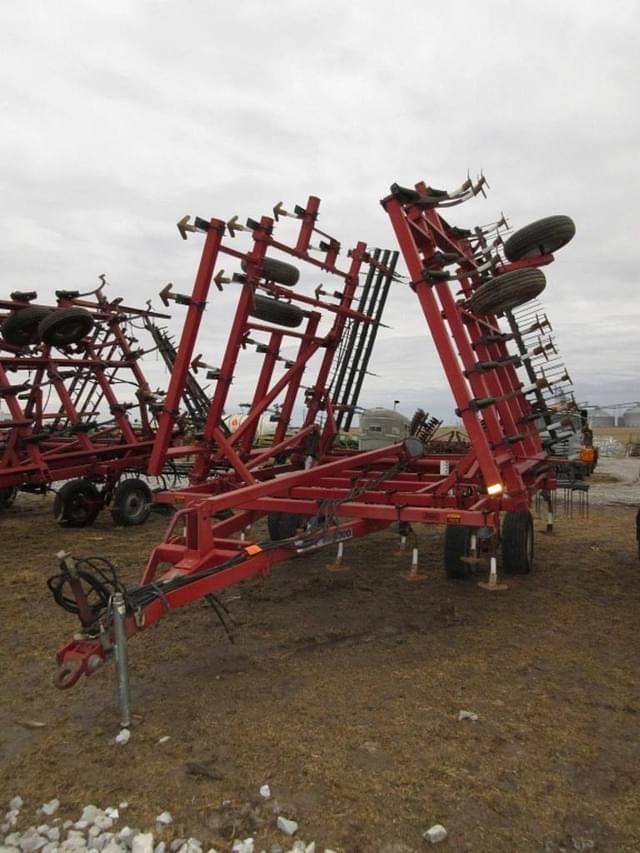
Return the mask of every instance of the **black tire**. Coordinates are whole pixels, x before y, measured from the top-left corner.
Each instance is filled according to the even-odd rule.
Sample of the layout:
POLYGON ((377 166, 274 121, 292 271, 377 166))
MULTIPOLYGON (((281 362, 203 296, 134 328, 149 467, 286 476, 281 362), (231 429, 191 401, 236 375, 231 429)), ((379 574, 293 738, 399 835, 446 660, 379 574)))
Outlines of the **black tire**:
POLYGON ((75 479, 64 484, 58 491, 55 498, 53 511, 55 519, 59 524, 69 527, 80 528, 90 526, 96 519, 102 507, 102 501, 98 490, 94 484, 85 479, 75 479))
POLYGON ((300 326, 304 317, 302 310, 295 306, 285 302, 256 294, 254 297, 254 305, 250 312, 256 318, 279 325, 294 328, 300 326))
POLYGON ((300 514, 273 512, 268 514, 267 521, 268 530, 271 541, 278 541, 291 538, 295 535, 298 529, 306 524, 307 516, 300 514))
POLYGON ((505 512, 502 529, 502 563, 504 572, 508 574, 527 574, 532 571, 534 555, 534 532, 532 515, 527 509, 513 512, 505 512))
MULTIPOLYGON (((299 269, 293 265, 273 258, 265 257, 261 263, 262 277, 268 281, 274 282, 289 287, 295 286, 299 280, 299 269)), ((243 270, 246 271, 247 267, 246 261, 242 259, 241 264, 243 270)))
POLYGON ((463 525, 447 525, 445 531, 444 557, 445 569, 447 575, 450 579, 465 580, 471 579, 473 575, 473 566, 469 563, 463 562, 462 558, 469 556, 472 536, 476 529, 472 527, 463 525))
POLYGON ((135 478, 129 478, 120 482, 114 491, 110 507, 113 523, 119 526, 138 526, 147 521, 151 512, 152 494, 148 485, 142 480, 135 478))
POLYGON ((6 487, 0 488, 0 511, 7 509, 13 504, 16 498, 18 491, 17 486, 10 486, 6 487))
POLYGON ((575 236, 575 224, 570 217, 563 215, 557 215, 544 218, 536 221, 518 230, 507 239, 504 245, 505 255, 509 261, 514 261, 553 253, 568 243, 575 236))
POLYGON ((516 270, 502 274, 481 285, 473 294, 468 301, 469 308, 474 312, 480 314, 496 314, 513 309, 533 299, 543 291, 546 285, 546 280, 543 272, 537 268, 516 270))
POLYGON ((40 342, 39 325, 50 313, 49 309, 36 306, 28 306, 9 315, 3 322, 0 330, 5 341, 13 346, 22 347, 28 346, 40 342))
POLYGON ((43 342, 53 346, 62 347, 78 342, 90 332, 94 324, 92 315, 84 309, 75 307, 58 309, 48 314, 39 324, 38 333, 43 342))

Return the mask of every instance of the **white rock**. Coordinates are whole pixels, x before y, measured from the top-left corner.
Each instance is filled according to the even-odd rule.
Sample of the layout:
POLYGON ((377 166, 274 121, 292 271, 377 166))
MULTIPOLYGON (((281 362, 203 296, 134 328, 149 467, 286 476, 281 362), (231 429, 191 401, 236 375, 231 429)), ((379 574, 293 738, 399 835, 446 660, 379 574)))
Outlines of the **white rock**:
POLYGON ((21 833, 15 832, 7 835, 4 841, 5 845, 12 847, 18 847, 21 837, 21 833))
POLYGON ((129 742, 131 732, 128 728, 122 728, 119 733, 115 736, 114 741, 117 744, 123 745, 129 742))
POLYGON ((153 833, 138 833, 133 838, 131 848, 133 853, 153 853, 153 833))
POLYGON ((51 842, 58 842, 60 838, 60 828, 57 826, 49 829, 47 833, 46 833, 48 837, 51 842))
POLYGON ((433 844, 441 842, 447 838, 447 831, 444 826, 437 824, 431 827, 423 834, 423 838, 429 841, 433 844))
POLYGON ((232 853, 254 853, 254 842, 253 838, 246 838, 248 839, 234 841, 233 845, 231 849, 232 853))
POLYGON ((298 828, 298 824, 296 821, 288 819, 282 816, 278 816, 277 821, 277 827, 283 832, 289 835, 293 835, 297 832, 298 828))
POLYGON ((165 853, 166 848, 166 844, 163 840, 155 846, 154 853, 165 853))
POLYGON ((202 853, 202 846, 200 842, 195 838, 191 837, 185 841, 179 849, 178 853, 202 853))
POLYGON ((11 827, 15 826, 17 822, 17 818, 19 814, 19 810, 11 810, 6 813, 5 818, 5 822, 11 827))
POLYGON ((107 807, 104 811, 104 815, 109 818, 115 821, 119 819, 119 812, 118 808, 112 807, 107 807))
POLYGON ((315 853, 316 849, 316 845, 314 840, 313 842, 309 843, 305 849, 305 853, 315 853))
POLYGON ((106 814, 98 814, 93 823, 98 828, 103 831, 109 830, 112 826, 114 822, 112 818, 106 816, 106 814))
POLYGON ((164 811, 156 817, 156 823, 162 826, 166 826, 172 824, 173 820, 171 813, 167 811, 164 811))
POLYGON ((50 841, 48 844, 43 847, 41 853, 57 853, 59 848, 58 843, 54 841, 50 841))
POLYGON ((91 824, 94 820, 97 815, 103 813, 101 809, 92 804, 90 804, 84 807, 79 820, 91 824))
POLYGON ((91 824, 86 820, 79 820, 74 823, 75 829, 83 832, 87 830, 91 824))
POLYGON ((119 803, 119 808, 120 810, 124 810, 128 808, 129 807, 129 803, 126 801, 124 801, 119 803))
POLYGON ((4 836, 9 833, 9 829, 11 828, 9 823, 4 823, 0 824, 0 836, 4 836))
POLYGON ((65 820, 62 825, 62 828, 66 830, 73 826, 73 821, 69 820, 65 820))
POLYGON ((42 835, 47 835, 49 831, 50 827, 46 824, 41 824, 36 828, 38 833, 42 835))
POLYGON ((22 853, 33 853, 45 847, 47 843, 49 843, 47 838, 41 835, 32 827, 23 834, 19 844, 22 853))
POLYGON ((462 721, 467 720, 472 721, 476 721, 480 718, 476 713, 466 710, 460 710, 458 714, 458 721, 462 721))
POLYGON ((19 811, 22 807, 24 803, 23 799, 18 795, 17 795, 11 799, 9 803, 9 809, 12 811, 19 811))
POLYGON ((160 737, 157 742, 159 745, 162 744, 166 743, 167 741, 171 739, 171 736, 167 735, 160 737))
POLYGON ((300 840, 296 840, 291 848, 290 853, 305 853, 306 849, 305 841, 300 840))
POLYGON ((128 849, 114 840, 112 840, 103 848, 102 853, 124 853, 128 849))
POLYGON ((264 784, 260 787, 259 792, 260 794, 263 798, 268 799, 271 797, 271 790, 269 785, 268 784, 264 784))
POLYGON ((47 816, 51 816, 57 811, 60 806, 60 802, 56 797, 47 803, 43 804, 38 812, 47 816))

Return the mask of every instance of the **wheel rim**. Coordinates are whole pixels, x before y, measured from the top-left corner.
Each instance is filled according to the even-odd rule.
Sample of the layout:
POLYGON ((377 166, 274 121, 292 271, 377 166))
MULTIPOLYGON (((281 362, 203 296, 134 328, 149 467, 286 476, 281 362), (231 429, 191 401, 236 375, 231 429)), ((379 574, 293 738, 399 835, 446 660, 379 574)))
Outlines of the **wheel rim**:
POLYGON ((78 494, 73 497, 68 506, 68 517, 72 522, 82 524, 86 522, 90 518, 91 512, 91 502, 89 496, 86 494, 78 494))
POLYGON ((142 490, 135 490, 126 496, 121 507, 122 512, 129 520, 135 520, 143 516, 146 510, 146 501, 142 492, 142 490))

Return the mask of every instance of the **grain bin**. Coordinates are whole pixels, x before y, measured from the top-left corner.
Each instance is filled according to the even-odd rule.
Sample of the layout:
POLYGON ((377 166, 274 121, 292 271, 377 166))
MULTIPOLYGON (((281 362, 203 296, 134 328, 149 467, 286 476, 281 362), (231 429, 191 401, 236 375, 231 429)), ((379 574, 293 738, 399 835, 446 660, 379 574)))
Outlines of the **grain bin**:
POLYGON ((640 427, 640 403, 636 403, 635 405, 625 411, 622 417, 622 426, 627 427, 640 427))
POLYGON ((360 416, 359 450, 371 450, 401 441, 408 436, 410 420, 399 412, 381 407, 364 410, 360 416))
POLYGON ((590 418, 590 424, 592 428, 609 427, 615 427, 615 417, 611 413, 600 407, 595 407, 591 413, 590 418))

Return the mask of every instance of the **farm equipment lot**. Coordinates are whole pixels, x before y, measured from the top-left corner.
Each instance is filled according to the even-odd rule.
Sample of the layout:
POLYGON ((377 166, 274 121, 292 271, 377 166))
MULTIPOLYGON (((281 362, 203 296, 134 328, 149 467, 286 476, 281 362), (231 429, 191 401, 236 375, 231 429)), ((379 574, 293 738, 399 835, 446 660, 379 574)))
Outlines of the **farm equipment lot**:
POLYGON ((422 831, 439 822, 450 831, 442 849, 483 851, 588 850, 640 850, 636 795, 640 777, 640 706, 637 690, 639 590, 633 506, 592 506, 589 519, 557 516, 552 536, 543 535, 544 518, 536 518, 537 554, 534 574, 508 577, 509 591, 490 595, 471 583, 447 581, 442 568, 443 528, 417 527, 423 583, 406 583, 398 572, 409 567, 410 551, 397 557, 398 537, 387 531, 345 545, 347 572, 331 574, 324 568, 336 553, 332 548, 278 565, 268 579, 246 582, 227 591, 227 604, 236 623, 236 645, 230 645, 212 610, 202 601, 174 613, 131 642, 129 649, 134 709, 139 716, 126 747, 112 744, 118 725, 112 664, 68 692, 53 689, 54 653, 73 620, 54 605, 45 582, 56 570, 55 551, 110 556, 133 583, 167 521, 154 515, 145 527, 118 530, 102 517, 88 530, 59 529, 52 518, 50 500, 23 495, 2 518, 4 559, 0 613, 3 641, 0 651, 0 800, 20 794, 26 802, 18 828, 37 822, 35 808, 55 796, 62 801, 60 817, 76 819, 83 806, 130 804, 121 823, 152 829, 156 815, 168 808, 175 818, 170 837, 194 835, 219 850, 229 850, 233 838, 256 837, 256 850, 287 842, 275 827, 274 803, 300 824, 299 837, 340 851, 423 850, 422 831), (257 791, 265 781, 271 785, 273 800, 261 801, 257 791), (478 722, 457 721, 461 708, 479 714, 478 722))

